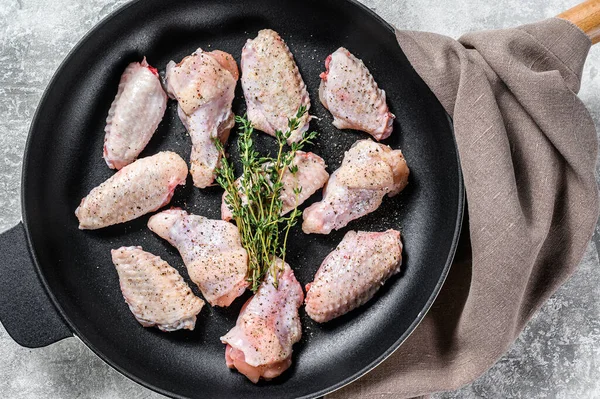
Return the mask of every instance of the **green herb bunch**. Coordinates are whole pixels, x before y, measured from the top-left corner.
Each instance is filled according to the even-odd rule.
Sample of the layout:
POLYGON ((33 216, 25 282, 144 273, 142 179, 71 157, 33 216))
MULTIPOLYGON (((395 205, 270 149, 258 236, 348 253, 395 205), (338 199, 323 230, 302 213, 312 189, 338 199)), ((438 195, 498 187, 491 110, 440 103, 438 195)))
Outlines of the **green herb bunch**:
MULTIPOLYGON (((299 169, 293 163, 296 153, 316 138, 317 132, 305 132, 299 142, 293 143, 286 149, 286 143, 293 131, 299 129, 300 121, 307 111, 306 107, 301 106, 295 117, 288 120, 288 128, 286 132, 276 131, 278 149, 276 157, 263 156, 256 151, 252 137, 254 129, 247 117, 236 116, 240 133, 238 141, 242 174, 236 182, 233 163, 226 156, 222 143, 217 139, 215 143, 222 156, 220 166, 216 171, 216 181, 226 191, 225 203, 230 208, 235 222, 240 232, 242 244, 249 254, 248 278, 252 291, 256 292, 267 272, 272 273, 276 287, 278 271, 276 257, 280 257, 285 262, 286 248, 289 231, 296 224, 301 213, 296 207, 286 216, 281 216, 283 205, 281 195, 283 187, 282 179, 286 170, 295 175, 299 169)), ((297 198, 303 187, 294 187, 293 191, 297 198)))

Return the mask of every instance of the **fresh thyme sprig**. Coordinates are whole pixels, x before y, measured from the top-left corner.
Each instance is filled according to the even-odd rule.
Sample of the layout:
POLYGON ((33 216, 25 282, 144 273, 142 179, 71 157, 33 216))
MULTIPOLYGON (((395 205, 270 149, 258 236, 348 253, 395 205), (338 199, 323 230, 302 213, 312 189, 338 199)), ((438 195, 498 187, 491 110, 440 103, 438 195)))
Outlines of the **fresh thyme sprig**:
MULTIPOLYGON (((242 167, 242 174, 236 182, 234 165, 226 156, 222 143, 218 139, 214 142, 222 156, 220 166, 216 171, 216 181, 226 191, 225 203, 230 208, 235 222, 240 232, 242 243, 249 255, 248 273, 247 277, 253 292, 257 290, 268 271, 272 274, 276 287, 278 273, 276 257, 280 257, 285 262, 287 241, 291 228, 296 225, 301 212, 296 207, 286 216, 282 216, 283 202, 281 198, 284 176, 286 171, 295 176, 299 168, 293 164, 296 153, 316 138, 317 132, 305 132, 299 142, 292 143, 286 151, 286 143, 292 133, 299 128, 301 119, 308 111, 303 105, 294 117, 288 120, 288 128, 286 132, 276 131, 278 149, 276 157, 261 156, 255 148, 252 136, 254 129, 247 117, 236 116, 236 121, 239 125, 238 145, 242 167), (279 239, 283 236, 283 242, 279 239)), ((297 204, 302 188, 297 186, 293 190, 297 204)))

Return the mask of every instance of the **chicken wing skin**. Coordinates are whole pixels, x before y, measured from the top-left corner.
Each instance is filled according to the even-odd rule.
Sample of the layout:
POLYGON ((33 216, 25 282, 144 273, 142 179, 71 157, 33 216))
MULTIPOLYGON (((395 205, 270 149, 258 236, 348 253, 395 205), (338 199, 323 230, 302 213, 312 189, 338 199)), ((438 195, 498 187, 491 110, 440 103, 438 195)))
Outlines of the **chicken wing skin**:
MULTIPOLYGON (((291 366, 292 359, 292 345, 301 339, 301 326, 298 310, 302 303, 304 297, 302 289, 288 264, 284 264, 278 278, 278 289, 273 284, 274 280, 270 273, 260 287, 256 294, 248 300, 241 311, 234 328, 220 339, 226 345, 225 356, 228 367, 236 369, 256 384, 260 378, 269 380, 278 376, 291 366)), ((280 267, 282 261, 278 259, 280 267)))
POLYGON ((178 100, 178 115, 191 136, 192 148, 190 159, 190 170, 195 187, 204 188, 214 183, 215 170, 219 165, 220 155, 213 140, 217 138, 225 143, 234 124, 234 116, 231 110, 238 74, 237 66, 233 58, 230 54, 217 50, 207 53, 200 48, 177 64, 172 61, 167 65, 166 78, 167 91, 170 96, 178 100))
POLYGON ((128 65, 121 77, 117 94, 110 108, 106 122, 104 147, 103 156, 108 166, 113 169, 120 169, 134 161, 149 142, 163 117, 166 108, 167 96, 162 88, 157 70, 149 65, 145 57, 141 63, 135 62, 128 65))
MULTIPOLYGON (((277 130, 284 132, 288 129, 288 119, 294 117, 301 106, 305 106, 308 111, 310 107, 310 98, 304 82, 290 50, 278 33, 269 29, 258 31, 258 36, 254 39, 249 39, 243 49, 241 65, 242 75, 241 81, 247 105, 247 115, 255 128, 273 136, 277 130)), ((308 112, 301 118, 299 127, 290 136, 287 143, 298 142, 308 128, 311 117, 308 112)))
POLYGON ((319 96, 322 103, 332 114, 334 118, 333 125, 340 129, 351 129, 360 130, 370 134, 377 140, 383 140, 391 135, 395 116, 390 112, 387 104, 385 91, 380 89, 369 71, 362 61, 357 58, 346 49, 342 47, 327 57, 325 63, 326 71, 321 74, 321 82, 319 90, 319 96))
POLYGON ((246 250, 242 247, 241 240, 237 227, 230 223, 219 220, 213 220, 197 215, 192 215, 180 209, 170 209, 152 216, 147 225, 152 231, 178 249, 186 266, 191 280, 196 283, 207 301, 213 306, 229 306, 239 296, 244 292, 248 284, 246 280, 248 258, 246 250))
POLYGON ((155 326, 163 331, 173 331, 181 329, 194 330, 196 321, 196 317, 204 305, 204 301, 194 295, 189 287, 177 271, 161 258, 143 250, 139 247, 122 247, 111 251, 112 259, 118 273, 123 296, 133 314, 140 324, 145 327, 155 326))
POLYGON ((385 232, 348 232, 335 250, 326 257, 316 274, 313 282, 306 285, 307 294, 305 304, 306 313, 314 320, 320 323, 326 322, 362 305, 371 299, 388 278, 400 271, 402 259, 402 245, 399 232, 395 230, 389 230, 385 232))
POLYGON ((79 229, 97 229, 129 221, 148 213, 155 211, 170 202, 176 186, 185 184, 186 177, 188 172, 187 165, 180 156, 173 152, 166 151, 147 157, 139 159, 121 169, 102 184, 92 190, 81 202, 75 213, 79 221, 79 229))
MULTIPOLYGON (((326 184, 329 176, 326 170, 327 165, 321 157, 313 153, 309 152, 297 151, 294 159, 291 165, 299 167, 297 171, 294 175, 287 169, 284 173, 282 180, 283 186, 281 194, 281 198, 283 202, 282 215, 286 214, 296 207, 303 203, 317 191, 326 184), (295 187, 300 187, 301 191, 297 196, 294 192, 295 187)), ((232 213, 225 201, 226 192, 224 193, 221 208, 221 218, 229 222, 232 218, 232 213)))
POLYGON ((337 230, 345 226, 350 222, 376 210, 380 206, 385 195, 393 196, 399 193, 408 184, 409 169, 400 150, 393 150, 389 147, 368 139, 358 141, 346 153, 341 167, 332 174, 323 192, 323 200, 312 205, 304 210, 302 230, 306 233, 328 234, 333 230, 337 230))

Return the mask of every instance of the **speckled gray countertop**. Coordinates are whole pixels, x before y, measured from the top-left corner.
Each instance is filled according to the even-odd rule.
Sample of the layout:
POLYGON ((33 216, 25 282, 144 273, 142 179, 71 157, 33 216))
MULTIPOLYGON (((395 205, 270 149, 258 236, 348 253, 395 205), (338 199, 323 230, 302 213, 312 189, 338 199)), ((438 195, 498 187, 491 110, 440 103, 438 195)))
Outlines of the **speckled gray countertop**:
MULTIPOLYGON (((600 233, 598 229, 575 276, 556 293, 529 324, 510 351, 490 370, 473 383, 455 392, 436 394, 436 398, 600 398, 600 266, 598 254, 600 233)), ((10 228, 20 220, 20 171, 27 131, 39 100, 55 69, 78 40, 102 18, 127 1, 119 0, 0 0, 0 232, 10 228)), ((76 338, 67 339, 45 348, 33 350, 19 347, 0 325, 0 396, 8 398, 157 398, 162 397, 125 378, 105 364, 76 338)), ((509 27, 553 16, 579 2, 571 0, 360 0, 398 28, 431 31, 457 37, 462 33, 474 30, 509 27)), ((592 49, 585 68, 580 96, 593 115, 596 125, 600 127, 600 46, 592 49)), ((382 391, 377 397, 391 397, 382 391)))

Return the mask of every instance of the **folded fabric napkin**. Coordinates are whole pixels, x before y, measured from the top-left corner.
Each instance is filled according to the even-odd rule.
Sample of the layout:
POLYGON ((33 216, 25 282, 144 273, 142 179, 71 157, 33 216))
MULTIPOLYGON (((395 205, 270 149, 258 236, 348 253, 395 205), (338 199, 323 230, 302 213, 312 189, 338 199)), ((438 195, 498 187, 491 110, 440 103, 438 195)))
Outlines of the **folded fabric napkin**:
POLYGON ((591 42, 579 28, 565 20, 554 18, 513 29, 468 33, 457 41, 433 33, 397 31, 398 42, 415 69, 435 94, 452 118, 464 176, 468 207, 468 219, 456 259, 441 293, 419 327, 391 357, 360 380, 332 394, 330 398, 362 397, 395 398, 410 397, 457 388, 472 381, 493 365, 511 345, 535 312, 575 270, 592 235, 598 216, 598 190, 594 173, 598 145, 593 120, 576 94, 579 89, 582 70, 591 42))

